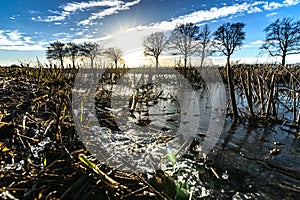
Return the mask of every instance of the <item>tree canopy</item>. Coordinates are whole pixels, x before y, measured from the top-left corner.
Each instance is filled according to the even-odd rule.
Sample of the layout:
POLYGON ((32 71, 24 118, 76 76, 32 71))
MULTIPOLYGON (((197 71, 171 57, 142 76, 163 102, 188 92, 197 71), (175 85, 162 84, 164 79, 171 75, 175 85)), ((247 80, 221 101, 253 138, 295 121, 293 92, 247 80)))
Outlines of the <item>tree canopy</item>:
POLYGON ((72 62, 73 68, 75 68, 75 62, 78 57, 79 57, 81 52, 80 51, 80 46, 74 43, 70 42, 65 46, 66 50, 66 56, 70 58, 72 62))
POLYGON ((168 43, 167 44, 167 39, 164 34, 163 32, 155 32, 144 38, 143 44, 144 48, 144 55, 147 56, 151 56, 155 58, 156 64, 156 69, 158 68, 159 62, 158 58, 165 49, 168 43))
POLYGON ((266 32, 266 37, 265 42, 262 46, 261 49, 266 50, 269 54, 271 56, 279 56, 283 59, 281 63, 284 67, 286 63, 286 56, 288 55, 295 54, 299 54, 300 52, 300 21, 296 21, 292 18, 281 18, 272 23, 264 29, 265 34, 266 32))
POLYGON ((102 51, 102 46, 100 44, 96 43, 89 42, 87 43, 83 43, 80 48, 81 49, 80 52, 81 50, 81 55, 90 59, 90 67, 93 68, 94 66, 94 61, 97 56, 101 55, 102 51))
POLYGON ((119 63, 117 62, 122 60, 123 52, 120 48, 114 47, 109 47, 111 48, 107 48, 104 52, 104 56, 105 55, 112 60, 113 60, 114 64, 115 64, 115 68, 117 68, 118 64, 119 63))
POLYGON ((210 49, 209 49, 211 41, 211 33, 207 24, 206 23, 202 29, 200 29, 199 36, 198 40, 199 40, 201 46, 199 47, 201 48, 200 51, 201 61, 200 66, 202 67, 204 63, 204 59, 209 55, 210 55, 210 49))
POLYGON ((192 23, 185 23, 187 24, 182 24, 176 25, 175 29, 171 32, 171 35, 169 39, 170 44, 170 48, 174 49, 175 50, 184 57, 184 66, 186 69, 187 63, 187 58, 196 53, 199 49, 199 40, 198 42, 199 34, 199 28, 196 24, 192 23))
POLYGON ((64 68, 64 59, 66 56, 65 44, 61 42, 57 41, 53 43, 52 44, 51 42, 49 47, 47 47, 46 55, 47 59, 52 60, 59 60, 62 68, 63 66, 64 68))
POLYGON ((245 40, 245 32, 243 31, 245 24, 243 23, 238 22, 236 23, 225 23, 218 28, 213 34, 214 38, 215 45, 218 51, 220 52, 227 57, 227 62, 226 66, 227 74, 227 78, 229 89, 230 96, 234 119, 234 124, 236 124, 238 120, 238 114, 234 88, 233 81, 233 76, 230 65, 230 58, 234 51, 238 48, 243 44, 243 40, 245 40))

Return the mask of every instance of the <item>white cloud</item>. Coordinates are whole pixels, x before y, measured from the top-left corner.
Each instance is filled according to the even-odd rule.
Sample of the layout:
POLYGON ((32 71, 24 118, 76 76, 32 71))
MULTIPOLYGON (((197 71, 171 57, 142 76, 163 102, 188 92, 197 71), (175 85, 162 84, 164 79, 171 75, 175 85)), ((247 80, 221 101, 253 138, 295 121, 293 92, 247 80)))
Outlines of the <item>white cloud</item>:
POLYGON ((277 9, 284 6, 285 5, 275 2, 270 2, 269 4, 267 1, 263 7, 265 10, 272 10, 277 9))
POLYGON ((256 6, 263 3, 264 2, 256 2, 254 7, 253 5, 254 4, 249 4, 245 2, 246 3, 228 6, 220 7, 221 8, 213 7, 209 10, 200 10, 186 15, 180 16, 177 18, 173 19, 169 21, 163 21, 156 23, 151 24, 147 27, 152 27, 164 29, 168 30, 172 30, 178 23, 185 23, 189 22, 193 23, 197 23, 197 24, 202 22, 215 20, 224 17, 232 16, 236 14, 242 14, 242 13, 251 11, 251 13, 256 12, 261 12, 262 10, 257 7, 255 7, 256 6))
POLYGON ((250 7, 248 11, 246 12, 249 14, 253 13, 262 12, 262 9, 258 7, 250 7))
POLYGON ((25 42, 21 39, 22 37, 21 33, 17 32, 19 31, 14 30, 14 31, 9 30, 3 31, 5 30, 1 30, 0 35, 0 45, 3 46, 19 45, 23 45, 24 43, 25 42))
POLYGON ((298 0, 284 0, 283 3, 273 2, 264 2, 263 8, 266 10, 273 10, 283 7, 287 7, 296 5, 300 3, 300 1, 298 0))
POLYGON ((67 12, 63 12, 58 15, 48 16, 45 18, 40 17, 42 16, 38 16, 37 18, 35 17, 31 17, 31 20, 35 21, 50 22, 55 22, 62 21, 71 13, 67 12))
POLYGON ((299 4, 300 2, 299 0, 287 0, 283 1, 283 4, 286 5, 290 6, 299 4))
POLYGON ((92 17, 91 15, 88 19, 83 20, 78 23, 78 25, 91 25, 94 20, 103 18, 103 17, 114 14, 118 13, 118 11, 125 10, 131 9, 129 8, 132 6, 137 4, 142 0, 136 0, 134 1, 125 3, 122 1, 118 1, 119 3, 109 8, 103 10, 97 13, 92 13, 92 17))
POLYGON ((10 31, 6 33, 10 40, 11 40, 15 41, 20 39, 21 38, 22 38, 21 32, 20 34, 18 31, 10 31))
POLYGON ((266 14, 266 16, 267 18, 272 17, 278 14, 278 12, 274 12, 266 14))
POLYGON ((92 38, 88 36, 84 37, 85 38, 80 38, 74 39, 71 41, 78 44, 86 42, 96 42, 108 40, 112 38, 114 36, 110 35, 107 35, 102 37, 96 38, 92 38))
POLYGON ((0 30, 0 49, 3 50, 40 50, 45 49, 42 45, 38 44, 35 44, 35 42, 33 42, 31 37, 27 36, 23 36, 23 33, 21 33, 17 30, 0 30))
POLYGON ((258 40, 253 42, 249 43, 252 45, 261 45, 265 43, 263 40, 258 40))
POLYGON ((101 1, 92 1, 76 3, 68 3, 67 5, 63 6, 60 7, 64 9, 63 10, 71 12, 74 12, 78 10, 82 10, 94 7, 104 7, 106 6, 111 7, 120 5, 122 2, 123 1, 115 0, 105 0, 101 1))
MULTIPOLYGON (((163 21, 151 24, 147 26, 141 26, 138 28, 145 28, 150 27, 159 28, 167 30, 171 30, 179 23, 187 23, 189 22, 197 24, 208 21, 212 22, 220 18, 227 17, 232 17, 239 14, 243 14, 248 13, 248 14, 262 12, 265 10, 271 11, 283 7, 288 7, 300 3, 300 0, 286 0, 282 3, 262 1, 258 1, 251 3, 245 2, 241 4, 237 4, 229 6, 225 6, 217 8, 218 7, 213 7, 208 10, 199 10, 186 15, 180 16, 176 18, 167 21, 163 21)), ((274 11, 273 15, 277 14, 274 11)))
POLYGON ((40 45, 13 45, 11 46, 0 46, 0 49, 3 50, 10 50, 25 51, 29 51, 42 50, 46 50, 46 48, 40 45))
POLYGON ((42 42, 38 42, 39 45, 44 46, 49 44, 49 42, 45 42, 41 41, 42 42))
POLYGON ((60 21, 61 21, 65 19, 66 17, 66 15, 62 15, 58 16, 49 16, 45 19, 41 21, 47 22, 60 21))
POLYGON ((25 37, 24 38, 24 42, 28 44, 33 43, 35 43, 31 40, 32 38, 28 36, 27 36, 25 37))
POLYGON ((53 36, 57 38, 60 37, 69 37, 69 34, 64 32, 60 32, 62 33, 56 33, 52 34, 53 36))
POLYGON ((255 6, 265 4, 265 2, 263 1, 257 1, 253 3, 252 2, 252 6, 255 6))
POLYGON ((110 15, 115 14, 122 10, 126 10, 142 1, 140 0, 135 0, 128 2, 120 0, 97 0, 99 1, 76 2, 68 3, 65 5, 59 7, 63 10, 61 12, 57 11, 50 10, 49 12, 50 12, 56 15, 54 15, 48 16, 44 18, 40 17, 31 17, 31 19, 35 21, 52 22, 57 22, 65 20, 68 16, 72 14, 76 14, 77 10, 83 12, 92 8, 101 7, 105 8, 104 9, 96 13, 92 13, 91 16, 86 19, 82 20, 77 24, 80 25, 89 25, 94 24, 94 20, 103 18, 104 17, 110 15))

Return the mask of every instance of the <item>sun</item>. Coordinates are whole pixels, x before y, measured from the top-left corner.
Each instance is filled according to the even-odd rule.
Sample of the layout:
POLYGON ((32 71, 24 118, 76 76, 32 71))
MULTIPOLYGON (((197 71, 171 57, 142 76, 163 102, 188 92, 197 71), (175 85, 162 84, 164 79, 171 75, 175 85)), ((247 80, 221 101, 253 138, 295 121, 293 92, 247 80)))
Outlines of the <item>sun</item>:
POLYGON ((126 52, 124 52, 124 54, 123 58, 126 66, 130 68, 135 67, 137 67, 148 64, 147 63, 147 60, 145 58, 143 54, 143 49, 140 48, 126 52))
POLYGON ((149 56, 145 57, 143 52, 144 50, 143 46, 143 42, 144 38, 154 32, 156 32, 160 30, 161 29, 153 28, 142 28, 136 27, 134 28, 130 28, 126 30, 119 33, 117 33, 108 38, 108 39, 103 41, 105 49, 106 48, 111 47, 115 47, 120 48, 123 52, 123 58, 125 66, 130 67, 135 67, 144 66, 155 65, 154 58, 149 56))

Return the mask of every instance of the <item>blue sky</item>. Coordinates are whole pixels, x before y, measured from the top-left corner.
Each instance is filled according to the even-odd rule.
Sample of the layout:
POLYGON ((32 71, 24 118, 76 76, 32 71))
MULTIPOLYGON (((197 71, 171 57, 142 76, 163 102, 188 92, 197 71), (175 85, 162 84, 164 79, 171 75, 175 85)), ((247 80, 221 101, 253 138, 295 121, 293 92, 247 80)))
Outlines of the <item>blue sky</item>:
MULTIPOLYGON (((47 62, 45 58, 45 50, 49 43, 56 41, 81 43, 90 41, 102 43, 104 47, 115 46, 123 49, 125 60, 129 65, 154 62, 152 58, 144 58, 142 54, 142 38, 147 35, 158 30, 169 31, 173 29, 177 23, 193 22, 201 27, 204 23, 208 24, 212 32, 216 30, 218 26, 226 22, 244 22, 246 34, 245 45, 233 54, 233 61, 244 63, 267 62, 273 60, 266 55, 261 55, 259 48, 265 37, 263 29, 279 17, 292 17, 299 20, 300 0, 267 1, 215 0, 92 0, 88 1, 76 0, 26 0, 12 0, 8 1, 0 0, 0 65, 9 65, 14 63, 35 61, 37 56, 43 62, 47 62)), ((225 57, 212 56, 208 61, 214 64, 225 64, 225 57)), ((161 63, 173 62, 174 58, 165 54, 161 59, 161 63)), ((299 62, 299 55, 287 57, 287 63, 299 62)), ((197 65, 197 58, 193 60, 197 65)))

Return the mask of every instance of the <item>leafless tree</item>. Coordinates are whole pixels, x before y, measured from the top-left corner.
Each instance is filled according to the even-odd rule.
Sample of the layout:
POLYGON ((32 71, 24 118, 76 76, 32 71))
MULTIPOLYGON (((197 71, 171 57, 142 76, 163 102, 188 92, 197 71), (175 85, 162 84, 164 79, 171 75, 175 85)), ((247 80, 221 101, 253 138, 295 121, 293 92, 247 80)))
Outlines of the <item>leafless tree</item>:
POLYGON ((122 61, 122 59, 123 53, 121 49, 116 47, 111 47, 109 48, 104 51, 104 55, 111 59, 111 61, 112 59, 115 65, 116 70, 117 69, 118 63, 118 61, 122 61))
POLYGON ((50 43, 50 46, 47 47, 46 54, 47 59, 52 60, 59 60, 62 68, 64 67, 64 59, 66 56, 65 44, 61 42, 57 41, 53 43, 50 43))
POLYGON ((163 32, 155 32, 144 38, 143 44, 144 48, 144 55, 147 56, 151 56, 155 58, 156 64, 156 69, 158 69, 159 61, 159 57, 161 54, 165 49, 167 45, 167 39, 164 34, 163 32))
POLYGON ((81 52, 80 51, 80 46, 74 43, 70 42, 65 46, 66 51, 66 55, 71 59, 73 67, 74 68, 76 67, 75 64, 76 59, 79 57, 81 52))
POLYGON ((292 18, 281 18, 283 19, 278 19, 265 28, 264 31, 266 34, 266 38, 265 42, 262 46, 261 49, 266 50, 269 54, 271 56, 280 56, 282 59, 282 63, 281 61, 282 66, 285 66, 286 60, 286 56, 288 55, 295 54, 299 54, 300 52, 300 20, 296 21, 292 18))
POLYGON ((189 57, 194 54, 199 50, 199 43, 198 39, 199 33, 199 28, 196 24, 192 23, 185 23, 187 24, 182 24, 176 25, 175 29, 171 32, 171 35, 169 39, 170 47, 170 48, 175 50, 180 53, 179 54, 183 55, 184 61, 184 65, 185 69, 187 66, 187 62, 189 57))
POLYGON ((93 43, 89 42, 90 43, 83 43, 80 48, 81 54, 81 55, 90 59, 91 67, 92 68, 94 68, 94 61, 97 56, 101 55, 102 47, 101 45, 97 43, 93 43))
POLYGON ((202 29, 200 29, 199 37, 198 39, 200 43, 200 49, 201 61, 200 66, 202 67, 204 63, 205 58, 209 55, 210 55, 209 48, 211 40, 211 33, 207 24, 206 23, 202 29))
POLYGON ((218 51, 220 52, 227 57, 226 67, 228 84, 230 95, 233 111, 234 123, 235 125, 238 121, 238 116, 237 105, 236 103, 233 79, 233 75, 230 64, 230 58, 234 51, 238 48, 243 44, 243 40, 245 40, 245 32, 243 31, 245 24, 243 23, 237 22, 239 23, 225 23, 218 28, 214 33, 214 41, 218 51))

